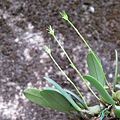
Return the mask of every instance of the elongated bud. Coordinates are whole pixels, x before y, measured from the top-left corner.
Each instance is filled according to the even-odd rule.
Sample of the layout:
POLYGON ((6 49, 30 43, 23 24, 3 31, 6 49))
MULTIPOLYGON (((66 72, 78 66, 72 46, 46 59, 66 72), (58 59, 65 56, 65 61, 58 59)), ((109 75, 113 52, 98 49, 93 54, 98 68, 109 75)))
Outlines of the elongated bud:
POLYGON ((51 54, 51 51, 49 47, 47 46, 45 46, 45 51, 49 54, 51 54))
POLYGON ((47 29, 49 33, 49 34, 54 35, 54 28, 53 30, 51 26, 50 25, 47 29))
POLYGON ((68 21, 68 15, 64 12, 60 12, 61 15, 63 19, 66 19, 64 20, 68 21))

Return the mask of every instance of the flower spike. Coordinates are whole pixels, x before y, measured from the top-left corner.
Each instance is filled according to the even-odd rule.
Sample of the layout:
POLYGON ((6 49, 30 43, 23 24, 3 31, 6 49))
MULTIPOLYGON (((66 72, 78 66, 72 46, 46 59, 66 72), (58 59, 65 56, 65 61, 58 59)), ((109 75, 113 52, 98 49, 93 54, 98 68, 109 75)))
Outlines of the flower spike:
POLYGON ((50 25, 47 29, 49 34, 54 35, 54 28, 53 30, 51 26, 50 25))
POLYGON ((49 47, 47 46, 45 46, 45 50, 49 55, 51 52, 51 51, 49 47))
POLYGON ((66 19, 64 20, 68 21, 68 15, 64 12, 60 12, 61 15, 63 19, 66 19))

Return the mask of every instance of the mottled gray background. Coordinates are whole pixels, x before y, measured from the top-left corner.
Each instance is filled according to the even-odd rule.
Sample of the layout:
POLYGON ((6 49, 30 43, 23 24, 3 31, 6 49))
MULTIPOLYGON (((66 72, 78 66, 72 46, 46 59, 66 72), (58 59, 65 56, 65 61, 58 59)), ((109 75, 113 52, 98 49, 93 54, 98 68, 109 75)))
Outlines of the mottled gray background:
POLYGON ((43 78, 44 76, 48 76, 52 78, 57 82, 63 87, 74 91, 73 87, 66 80, 58 70, 44 50, 44 45, 51 45, 53 55, 62 68, 66 73, 76 84, 85 97, 89 105, 96 104, 97 102, 93 97, 84 84, 82 84, 80 79, 73 69, 70 67, 69 63, 61 50, 54 41, 52 37, 47 33, 46 29, 50 24, 55 29, 55 33, 57 37, 60 41, 70 56, 77 67, 83 74, 88 73, 85 59, 85 55, 87 54, 88 50, 81 40, 78 36, 66 21, 62 20, 58 12, 66 11, 70 19, 78 29, 96 53, 100 58, 107 75, 108 80, 111 82, 113 81, 114 70, 115 64, 114 59, 115 61, 114 49, 118 50, 120 57, 120 4, 119 0, 0 0, 0 120, 69 120, 68 116, 63 113, 58 112, 53 110, 42 107, 35 104, 26 99, 23 94, 24 89, 28 87, 35 87, 41 89, 42 87, 50 85, 43 78))

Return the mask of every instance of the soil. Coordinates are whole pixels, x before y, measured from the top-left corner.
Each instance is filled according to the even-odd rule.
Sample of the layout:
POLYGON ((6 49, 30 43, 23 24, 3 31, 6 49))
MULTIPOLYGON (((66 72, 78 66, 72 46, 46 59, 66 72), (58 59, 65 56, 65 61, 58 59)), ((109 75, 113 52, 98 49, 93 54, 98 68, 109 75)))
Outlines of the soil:
POLYGON ((75 72, 70 66, 68 61, 65 57, 63 53, 60 48, 46 30, 46 28, 50 25, 54 28, 56 36, 60 41, 71 58, 79 70, 83 74, 88 74, 87 66, 86 64, 85 57, 88 52, 87 48, 75 32, 70 26, 70 25, 63 20, 58 12, 64 11, 68 14, 69 18, 78 29, 94 51, 99 56, 106 74, 108 80, 112 83, 114 76, 115 62, 115 48, 118 52, 120 61, 120 10, 120 2, 117 0, 103 0, 99 1, 93 0, 57 0, 15 0, 0 0, 0 69, 1 67, 0 74, 0 120, 75 120, 75 118, 69 118, 66 114, 50 109, 37 105, 31 102, 24 97, 23 92, 27 87, 34 87, 40 89, 46 86, 52 86, 42 78, 47 75, 53 79, 63 87, 73 91, 75 91, 71 85, 59 71, 53 63, 47 54, 44 49, 44 45, 50 45, 52 52, 54 57, 61 67, 79 88, 86 100, 89 105, 93 105, 97 104, 97 102, 78 76, 75 72))

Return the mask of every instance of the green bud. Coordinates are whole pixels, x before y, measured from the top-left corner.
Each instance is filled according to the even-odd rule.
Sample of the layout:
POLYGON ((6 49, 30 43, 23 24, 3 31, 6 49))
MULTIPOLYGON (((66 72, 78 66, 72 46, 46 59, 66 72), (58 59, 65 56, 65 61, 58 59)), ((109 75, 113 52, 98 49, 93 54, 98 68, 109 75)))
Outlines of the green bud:
POLYGON ((51 26, 50 25, 47 29, 50 34, 54 36, 54 28, 53 30, 51 26))
POLYGON ((68 21, 68 15, 64 12, 60 12, 61 15, 63 19, 66 19, 64 20, 68 21))
POLYGON ((49 55, 51 52, 51 51, 49 47, 47 46, 45 46, 45 50, 49 55))

